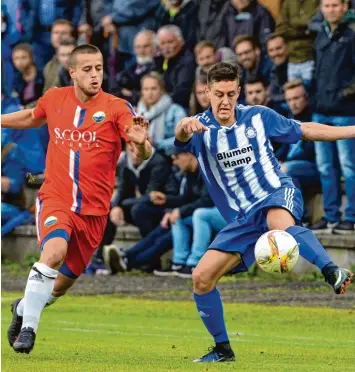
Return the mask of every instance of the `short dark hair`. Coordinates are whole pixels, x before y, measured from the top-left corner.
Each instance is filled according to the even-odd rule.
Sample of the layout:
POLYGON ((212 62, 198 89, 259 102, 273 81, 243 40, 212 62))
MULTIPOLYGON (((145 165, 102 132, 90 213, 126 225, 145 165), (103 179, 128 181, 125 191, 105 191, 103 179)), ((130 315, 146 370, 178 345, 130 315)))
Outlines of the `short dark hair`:
POLYGON ((76 47, 72 52, 70 56, 69 65, 70 67, 74 67, 76 63, 76 56, 80 54, 95 54, 100 53, 101 55, 101 51, 95 46, 91 44, 83 44, 81 45, 76 47))
POLYGON ((265 89, 267 88, 269 84, 268 83, 266 79, 262 76, 250 76, 245 83, 245 85, 249 84, 250 85, 260 83, 263 85, 265 89))
POLYGON ((238 66, 223 62, 218 62, 210 67, 207 74, 207 82, 208 86, 211 86, 214 82, 227 81, 237 81, 239 84, 240 74, 239 68, 238 66))
POLYGON ((233 41, 233 49, 235 49, 240 43, 244 42, 248 42, 252 45, 253 49, 260 48, 261 47, 259 42, 254 36, 244 35, 238 35, 240 36, 236 36, 233 41))
POLYGON ((21 43, 19 44, 18 44, 13 48, 12 53, 17 52, 15 51, 21 50, 27 52, 32 59, 33 59, 33 51, 32 46, 28 43, 21 43))
POLYGON ((285 38, 282 34, 277 33, 273 33, 269 35, 266 40, 266 48, 269 42, 278 38, 284 39, 283 40, 286 45, 287 43, 287 42, 285 38))

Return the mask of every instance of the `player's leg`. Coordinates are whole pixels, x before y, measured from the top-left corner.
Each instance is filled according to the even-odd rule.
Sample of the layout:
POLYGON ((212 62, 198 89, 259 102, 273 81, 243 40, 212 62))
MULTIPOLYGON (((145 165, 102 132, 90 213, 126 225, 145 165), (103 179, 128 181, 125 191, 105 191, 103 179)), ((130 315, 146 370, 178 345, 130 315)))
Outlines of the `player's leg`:
POLYGON ((297 226, 294 218, 290 212, 283 208, 270 208, 267 213, 267 225, 270 230, 284 230, 293 236, 299 244, 299 249, 301 256, 311 263, 315 265, 320 269, 326 280, 333 288, 336 294, 343 294, 350 282, 353 275, 350 271, 338 267, 332 260, 313 232, 310 230, 301 226, 297 226))
POLYGON ((235 361, 235 356, 230 346, 225 324, 222 301, 219 292, 215 285, 222 276, 240 263, 240 258, 239 254, 224 252, 212 249, 207 251, 198 264, 192 274, 194 297, 199 314, 208 331, 214 339, 216 345, 211 352, 194 362, 216 362, 235 361))

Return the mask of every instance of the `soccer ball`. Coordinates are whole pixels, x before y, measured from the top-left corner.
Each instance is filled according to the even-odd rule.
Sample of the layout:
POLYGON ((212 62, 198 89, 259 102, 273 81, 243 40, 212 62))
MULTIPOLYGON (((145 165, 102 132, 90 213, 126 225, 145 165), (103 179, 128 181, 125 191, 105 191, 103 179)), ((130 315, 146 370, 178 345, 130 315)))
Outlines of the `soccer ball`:
POLYGON ((287 232, 280 230, 272 230, 263 234, 258 240, 255 246, 255 257, 257 263, 261 269, 269 273, 284 273, 289 271, 296 265, 299 255, 299 249, 298 244, 294 238, 287 232))

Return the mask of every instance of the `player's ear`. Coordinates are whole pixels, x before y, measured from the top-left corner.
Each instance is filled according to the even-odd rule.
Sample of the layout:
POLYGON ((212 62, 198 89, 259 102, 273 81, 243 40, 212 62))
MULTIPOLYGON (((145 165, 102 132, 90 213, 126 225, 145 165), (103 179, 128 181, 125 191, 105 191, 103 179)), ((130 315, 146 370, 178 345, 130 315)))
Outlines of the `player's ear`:
POLYGON ((69 66, 68 71, 72 80, 75 81, 76 77, 75 71, 71 66, 70 68, 69 66))

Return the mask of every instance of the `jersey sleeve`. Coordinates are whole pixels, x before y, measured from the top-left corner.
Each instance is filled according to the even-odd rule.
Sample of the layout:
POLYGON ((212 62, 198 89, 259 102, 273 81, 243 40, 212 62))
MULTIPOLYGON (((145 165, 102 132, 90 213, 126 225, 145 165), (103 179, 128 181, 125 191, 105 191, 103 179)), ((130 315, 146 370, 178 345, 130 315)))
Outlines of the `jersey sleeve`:
POLYGON ((127 135, 125 131, 126 127, 130 128, 131 127, 133 123, 133 119, 136 115, 136 114, 132 106, 126 101, 123 100, 116 103, 115 104, 113 109, 113 113, 116 127, 121 138, 125 140, 126 142, 130 142, 130 140, 127 135))
POLYGON ((50 106, 50 100, 52 96, 53 98, 53 90, 57 88, 51 88, 40 98, 39 99, 35 108, 34 109, 33 113, 35 118, 38 119, 44 119, 47 117, 47 113, 50 106))
POLYGON ((262 113, 262 118, 266 132, 269 138, 281 143, 297 143, 301 139, 303 134, 301 128, 301 122, 293 119, 288 119, 283 116, 278 114, 274 110, 266 108, 262 113))

